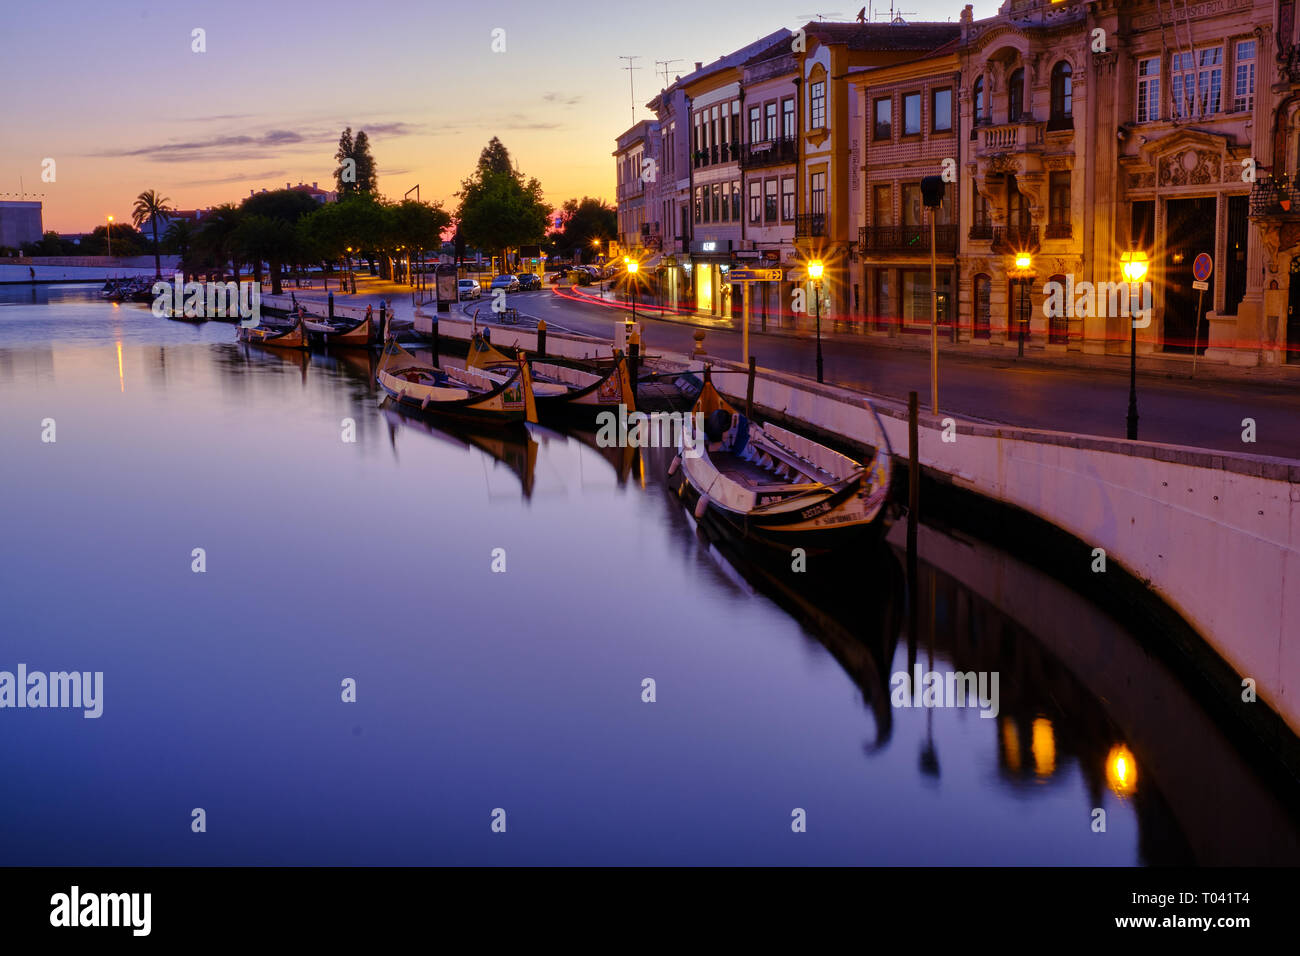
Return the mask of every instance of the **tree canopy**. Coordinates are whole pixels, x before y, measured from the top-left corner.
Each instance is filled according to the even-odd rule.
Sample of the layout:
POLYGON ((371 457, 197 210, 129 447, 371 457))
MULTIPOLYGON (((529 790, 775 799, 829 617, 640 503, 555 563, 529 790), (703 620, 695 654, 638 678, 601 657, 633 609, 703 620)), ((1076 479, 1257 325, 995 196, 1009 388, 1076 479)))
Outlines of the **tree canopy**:
POLYGON ((335 157, 339 164, 334 171, 336 189, 340 198, 361 194, 374 194, 377 190, 377 173, 375 161, 370 149, 368 137, 364 130, 359 130, 354 138, 350 125, 341 134, 335 157))
POLYGON ((494 137, 482 153, 473 175, 462 182, 457 216, 459 233, 466 243, 490 252, 503 253, 508 249, 543 242, 550 221, 550 207, 543 197, 541 185, 535 177, 527 180, 512 165, 508 151, 498 138, 494 137))
POLYGON ((600 199, 584 196, 581 200, 574 198, 565 202, 560 212, 561 227, 547 238, 557 250, 570 255, 577 250, 590 251, 594 240, 599 240, 603 243, 617 236, 617 210, 600 199))

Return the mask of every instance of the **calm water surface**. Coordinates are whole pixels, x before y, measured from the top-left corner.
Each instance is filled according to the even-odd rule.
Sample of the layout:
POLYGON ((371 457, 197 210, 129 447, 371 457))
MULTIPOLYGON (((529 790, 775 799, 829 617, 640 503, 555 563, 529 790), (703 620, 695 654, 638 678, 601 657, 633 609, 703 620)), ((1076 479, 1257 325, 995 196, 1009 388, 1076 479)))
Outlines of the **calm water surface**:
POLYGON ((104 671, 104 716, 92 721, 70 710, 0 710, 0 864, 381 864, 492 863, 1154 864, 1300 862, 1294 813, 1125 627, 1008 554, 923 527, 920 542, 920 629, 909 635, 902 553, 893 545, 800 575, 743 560, 696 525, 664 483, 663 453, 628 460, 558 433, 508 441, 438 429, 381 409, 366 355, 300 356, 235 346, 232 326, 159 321, 144 306, 107 304, 81 287, 0 288, 0 669, 104 671), (986 720, 976 710, 891 708, 888 676, 916 662, 928 669, 998 671, 1000 715, 986 720), (207 811, 207 834, 190 832, 192 809, 207 811), (490 832, 493 808, 506 809, 507 834, 490 832), (807 833, 791 833, 792 809, 807 811, 807 833), (340 702, 343 679, 356 679, 358 702, 340 702), (192 549, 205 548, 207 572, 191 572, 192 549), (41 442, 42 420, 56 420, 57 442, 41 442), (1093 808, 1107 811, 1106 833, 1092 832, 1093 808), (657 702, 640 700, 645 677, 656 680, 657 702), (356 420, 356 443, 342 441, 343 419, 356 420), (506 573, 491 571, 495 548, 505 549, 506 573))

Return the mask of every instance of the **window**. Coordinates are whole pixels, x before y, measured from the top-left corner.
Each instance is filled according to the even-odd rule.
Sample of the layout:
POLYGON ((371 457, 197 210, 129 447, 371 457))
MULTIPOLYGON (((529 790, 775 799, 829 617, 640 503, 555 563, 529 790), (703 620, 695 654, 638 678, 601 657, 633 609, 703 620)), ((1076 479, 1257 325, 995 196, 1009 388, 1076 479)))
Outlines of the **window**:
POLYGON ((1235 50, 1235 80, 1233 108, 1234 112, 1250 111, 1254 109, 1256 40, 1238 41, 1235 50))
POLYGON ((973 199, 973 210, 974 226, 979 227, 991 227, 991 213, 987 198, 972 183, 973 199))
POLYGON ((923 199, 920 184, 914 183, 902 186, 902 225, 907 226, 922 226, 922 219, 923 199))
MULTIPOLYGON (((932 301, 929 269, 923 270, 901 270, 903 325, 905 329, 929 330, 931 319, 932 301)), ((948 319, 948 310, 947 306, 951 273, 946 270, 939 270, 937 274, 938 282, 937 308, 940 325, 948 319)))
POLYGON ((762 128, 760 110, 758 106, 754 106, 749 109, 749 143, 759 143, 762 139, 762 128))
POLYGON ((810 129, 824 128, 826 124, 826 85, 823 80, 810 84, 810 129))
POLYGON ((720 139, 719 142, 725 147, 729 141, 730 113, 730 103, 725 103, 721 105, 720 139))
POLYGON ((749 184, 749 220, 751 224, 758 224, 761 220, 762 209, 761 182, 758 180, 751 180, 749 184))
POLYGON ((874 295, 874 326, 879 331, 886 331, 890 328, 893 309, 893 303, 892 286, 890 281, 892 270, 886 269, 879 269, 874 271, 875 288, 874 295))
POLYGON ((732 220, 738 222, 741 220, 741 200, 740 181, 732 181, 731 189, 732 220))
POLYGON ((1222 65, 1222 47, 1213 47, 1189 53, 1175 53, 1171 59, 1171 88, 1174 116, 1180 118, 1199 117, 1219 112, 1221 107, 1222 65))
POLYGON ((932 132, 950 132, 952 128, 952 88, 944 88, 931 91, 931 106, 932 132))
POLYGON ((721 205, 721 187, 717 184, 712 185, 712 218, 714 222, 720 221, 721 205))
POLYGON ((873 139, 878 140, 889 141, 892 137, 892 100, 888 98, 879 98, 874 101, 874 126, 873 139))
POLYGON ((990 339, 991 321, 991 281, 989 276, 985 274, 979 274, 974 277, 973 288, 974 299, 973 320, 973 337, 977 339, 990 339))
POLYGON ((873 187, 872 201, 873 205, 872 212, 872 225, 881 226, 893 225, 892 188, 889 184, 878 184, 873 187))
POLYGON ((1071 175, 1069 171, 1049 173, 1049 223, 1048 238, 1069 238, 1071 223, 1071 175))
MULTIPOLYGON (((724 183, 720 187, 720 216, 719 218, 721 222, 730 222, 730 216, 729 185, 724 183)), ((716 185, 715 190, 719 189, 716 185)))
POLYGON ((702 202, 701 198, 702 194, 701 187, 695 187, 694 192, 694 222, 698 224, 702 221, 702 202))
POLYGON ((1051 92, 1049 129, 1072 128, 1072 73, 1070 65, 1062 60, 1053 67, 1051 75, 1051 92))
POLYGON ((1142 59, 1138 62, 1137 97, 1137 111, 1136 122, 1141 123, 1156 121, 1160 118, 1160 69, 1161 61, 1159 57, 1142 59))
POLYGON ((1019 122, 1024 112, 1024 94, 1025 76, 1023 68, 1018 68, 1011 75, 1008 85, 1008 122, 1019 122))
POLYGON ((765 105, 765 138, 768 140, 774 140, 778 138, 778 127, 777 104, 774 100, 765 105))
MULTIPOLYGON (((1048 318, 1049 322, 1048 331, 1048 344, 1068 344, 1068 317, 1066 308, 1050 308, 1048 318)), ((1066 277, 1060 274, 1050 276, 1049 283, 1058 283, 1058 288, 1065 289, 1066 285, 1066 277)))
POLYGON ((734 146, 740 142, 741 134, 740 122, 741 116, 741 108, 738 100, 732 102, 730 141, 734 146))
POLYGON ((1029 205, 1016 187, 1012 184, 1008 189, 1008 211, 1007 224, 1009 231, 1027 232, 1031 224, 1031 216, 1029 205))
POLYGON ((904 122, 903 135, 919 135, 921 131, 921 93, 906 93, 903 98, 903 116, 904 122))
POLYGON ((795 179, 791 177, 784 177, 781 182, 781 220, 787 222, 793 222, 795 218, 795 179))
POLYGON ((764 224, 776 223, 778 219, 778 198, 777 191, 778 183, 775 178, 765 180, 764 199, 764 224))
POLYGON ((782 100, 782 137, 789 140, 793 140, 795 136, 795 101, 793 97, 782 100))
POLYGON ((976 79, 973 88, 973 94, 972 98, 973 102, 974 118, 975 125, 980 125, 987 121, 987 117, 984 84, 984 79, 982 75, 976 79))
POLYGON ((810 196, 811 204, 811 213, 815 215, 824 215, 826 210, 826 172, 817 172, 812 174, 810 178, 811 184, 810 196))

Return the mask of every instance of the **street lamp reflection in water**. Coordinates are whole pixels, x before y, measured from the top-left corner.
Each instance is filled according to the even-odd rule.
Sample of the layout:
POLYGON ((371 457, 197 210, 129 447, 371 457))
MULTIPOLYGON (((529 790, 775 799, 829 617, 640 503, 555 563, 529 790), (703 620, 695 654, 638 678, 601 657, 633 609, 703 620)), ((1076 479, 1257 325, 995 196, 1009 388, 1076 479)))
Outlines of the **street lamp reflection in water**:
POLYGON ((1108 785, 1117 796, 1126 797, 1136 792, 1138 775, 1135 758, 1129 749, 1123 744, 1116 744, 1109 752, 1106 759, 1106 774, 1108 785))

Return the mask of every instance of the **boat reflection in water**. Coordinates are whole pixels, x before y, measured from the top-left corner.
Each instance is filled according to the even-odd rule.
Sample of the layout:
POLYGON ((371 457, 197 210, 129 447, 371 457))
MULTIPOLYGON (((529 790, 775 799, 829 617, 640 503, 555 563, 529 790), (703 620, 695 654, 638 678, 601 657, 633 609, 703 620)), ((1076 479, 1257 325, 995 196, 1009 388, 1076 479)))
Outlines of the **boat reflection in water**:
POLYGON ((1060 582, 988 545, 923 525, 919 528, 917 576, 909 588, 906 571, 906 526, 901 521, 880 544, 802 561, 738 543, 711 523, 698 524, 680 503, 675 512, 692 527, 700 546, 740 588, 764 595, 789 612, 833 656, 859 689, 876 729, 863 748, 868 760, 882 759, 900 746, 917 747, 913 765, 922 781, 959 802, 948 806, 957 817, 977 804, 991 777, 1014 799, 1077 811, 1081 832, 1102 840, 1134 821, 1137 862, 1152 865, 1294 865, 1300 861, 1300 817, 1291 791, 1231 728, 1221 727, 1183 684, 1131 631, 1060 582), (918 673, 998 674, 995 715, 982 719, 977 704, 965 708, 897 706, 897 675, 918 673), (975 757, 996 765, 970 766, 975 757))

